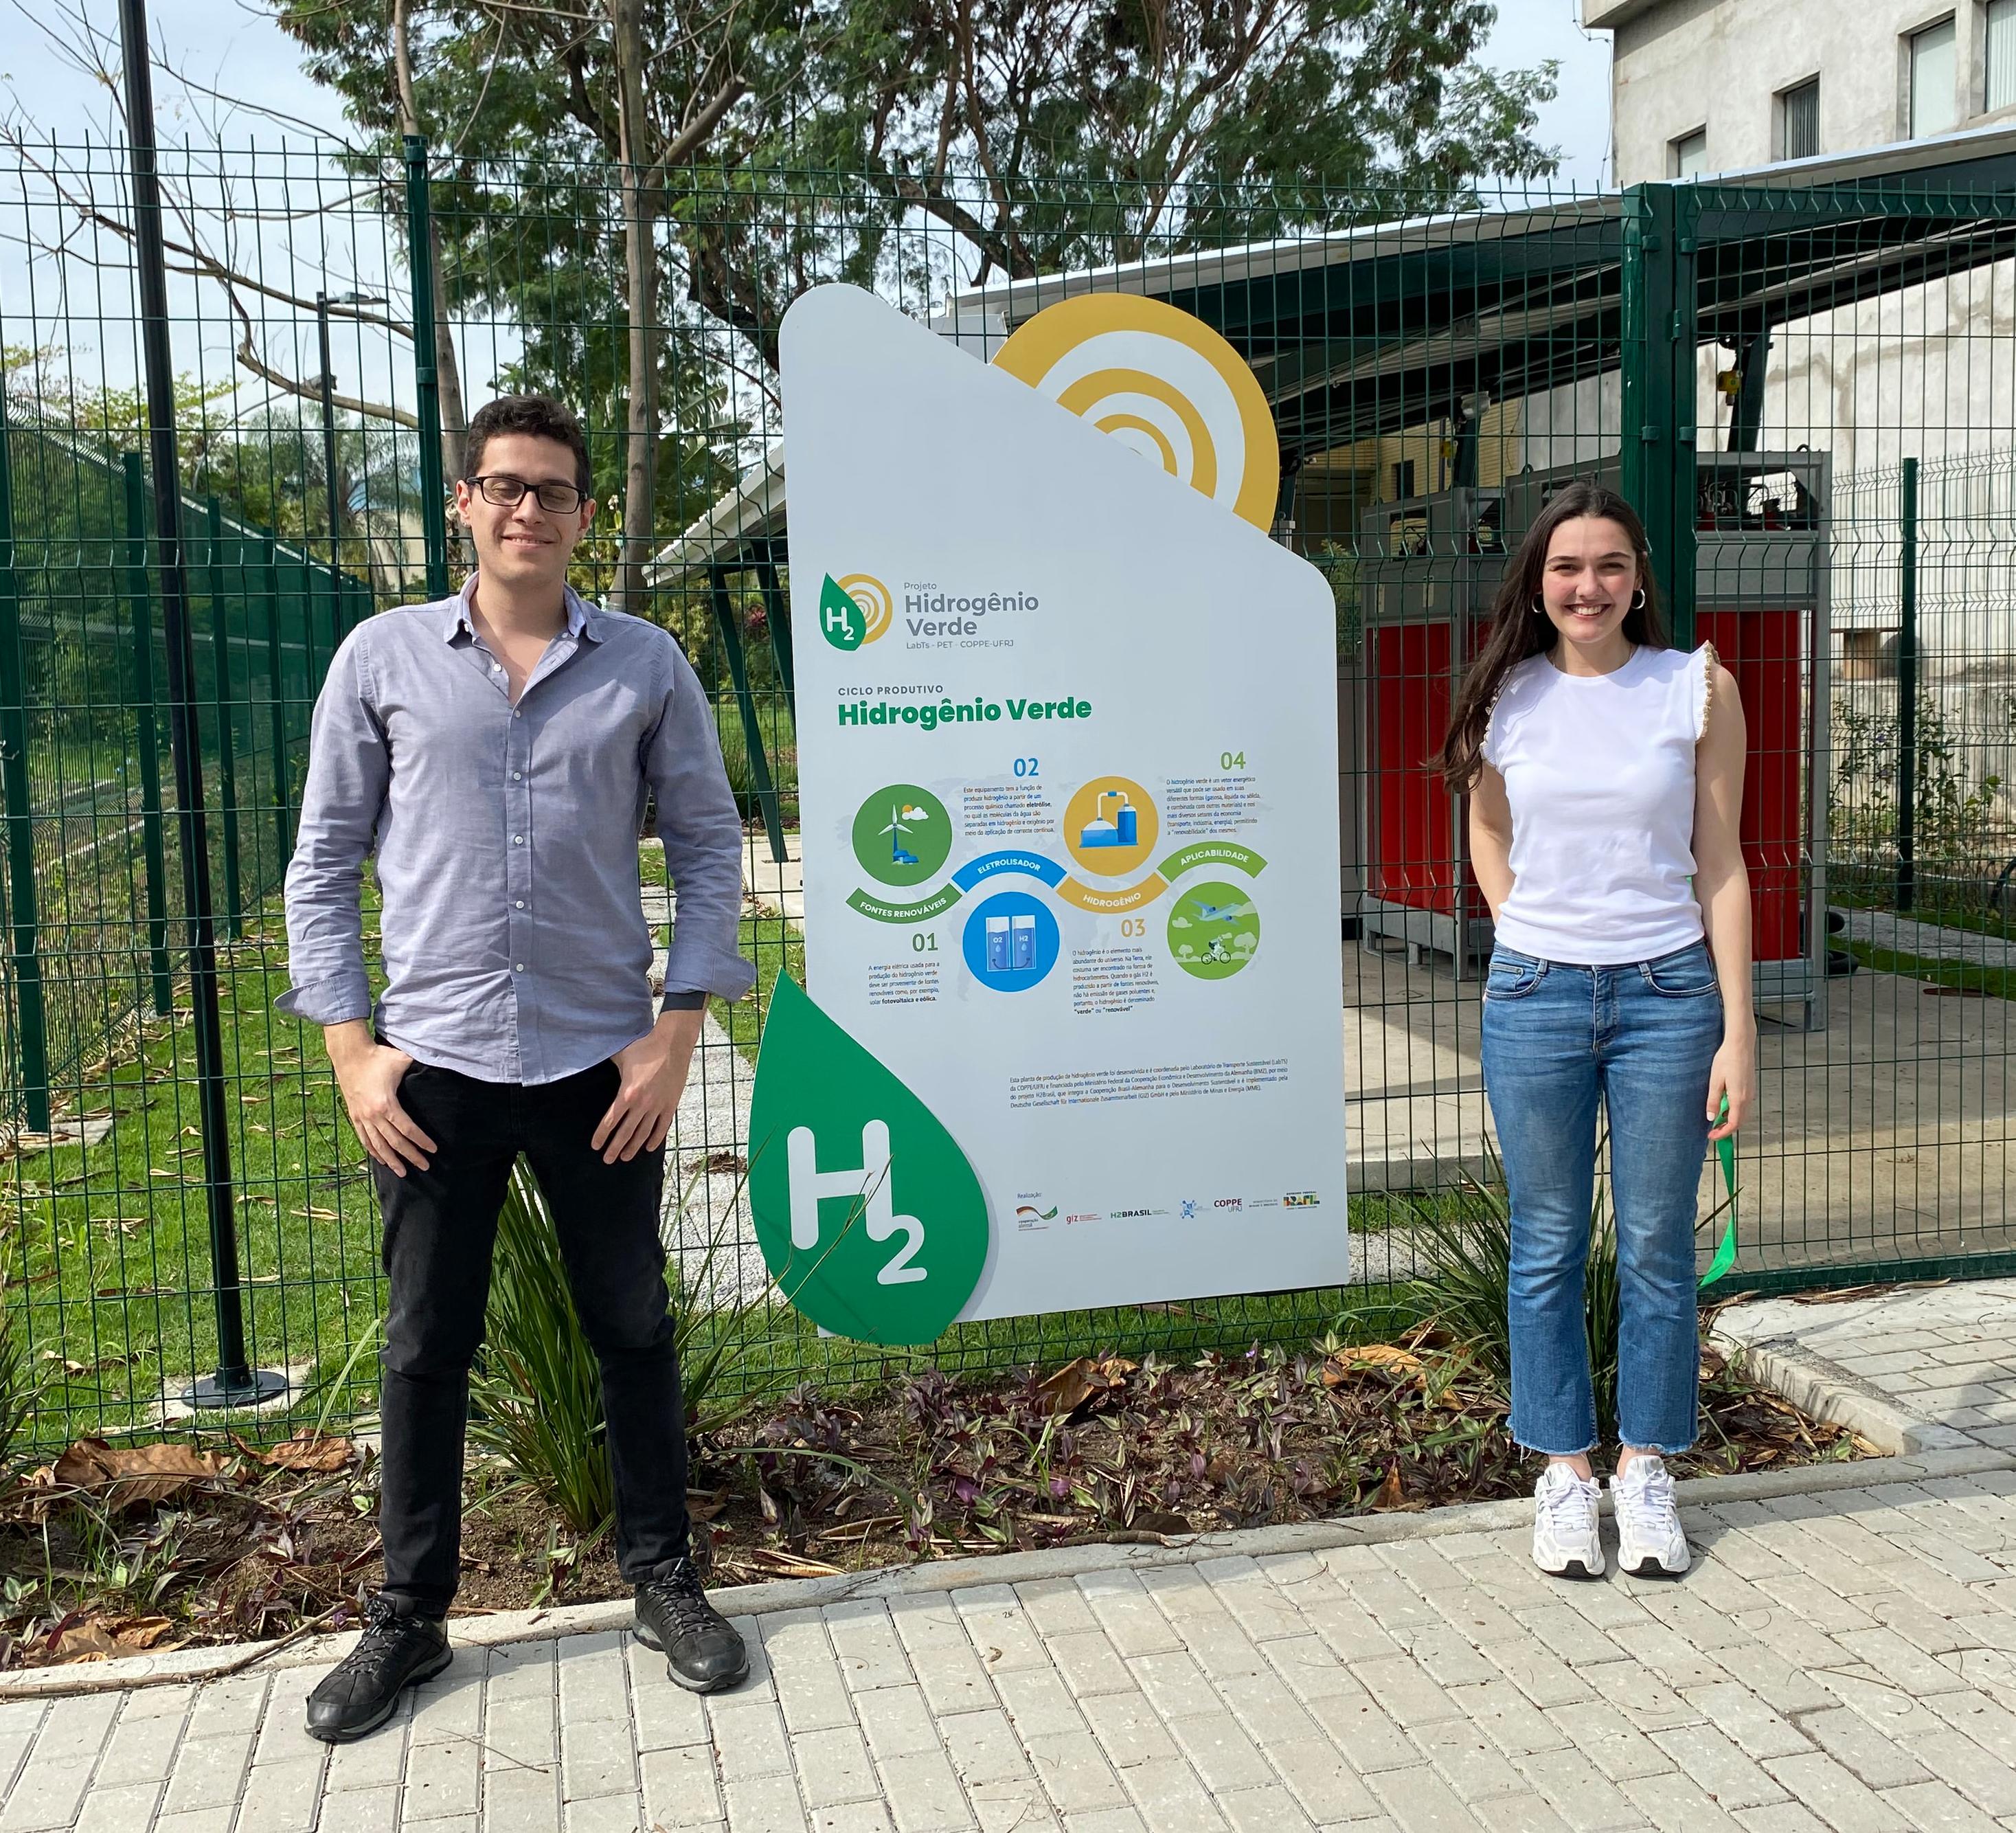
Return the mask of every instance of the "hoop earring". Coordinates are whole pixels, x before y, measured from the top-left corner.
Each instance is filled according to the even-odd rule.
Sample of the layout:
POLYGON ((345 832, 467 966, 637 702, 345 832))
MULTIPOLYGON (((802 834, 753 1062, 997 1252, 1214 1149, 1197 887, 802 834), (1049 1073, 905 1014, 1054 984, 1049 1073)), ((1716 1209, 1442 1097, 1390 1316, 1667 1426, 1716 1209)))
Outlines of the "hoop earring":
POLYGON ((1643 609, 1646 602, 1646 594, 1644 589, 1641 587, 1636 591, 1630 610, 1636 610, 1643 609))
POLYGON ((1529 607, 1529 610, 1532 615, 1544 615, 1544 609, 1543 600, 1539 596, 1536 596, 1529 607))

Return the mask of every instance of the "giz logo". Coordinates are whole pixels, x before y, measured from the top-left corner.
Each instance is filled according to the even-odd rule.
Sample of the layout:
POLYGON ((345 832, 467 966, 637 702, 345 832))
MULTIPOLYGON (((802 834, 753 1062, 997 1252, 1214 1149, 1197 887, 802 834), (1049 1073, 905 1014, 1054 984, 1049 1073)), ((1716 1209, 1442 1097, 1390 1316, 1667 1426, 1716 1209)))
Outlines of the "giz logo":
POLYGON ((854 1169, 822 1172, 818 1167, 816 1140, 810 1127, 796 1126, 787 1135, 787 1158, 791 1242, 795 1252, 810 1252, 819 1245, 819 1201, 823 1198, 851 1198, 861 1218, 869 1240, 880 1243, 901 1231, 907 1243, 880 1270, 877 1280, 882 1285, 909 1284, 927 1278, 927 1268, 909 1264, 923 1246, 925 1230, 917 1217, 895 1214, 891 1179, 891 1157, 889 1129, 883 1120, 866 1122, 862 1130, 862 1164, 854 1169))
POLYGON ((893 618, 893 600, 887 587, 880 581, 865 574, 854 574, 837 580, 830 574, 823 578, 819 613, 820 630, 830 645, 849 653, 880 639, 890 628, 893 618))

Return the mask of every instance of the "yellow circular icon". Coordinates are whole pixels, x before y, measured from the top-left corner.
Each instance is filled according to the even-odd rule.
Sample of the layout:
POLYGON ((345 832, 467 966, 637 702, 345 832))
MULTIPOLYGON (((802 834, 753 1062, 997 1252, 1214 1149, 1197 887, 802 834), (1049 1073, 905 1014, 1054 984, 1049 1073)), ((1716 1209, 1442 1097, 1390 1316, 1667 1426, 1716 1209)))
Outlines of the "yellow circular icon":
POLYGON ((860 607, 866 620, 863 644, 878 639, 890 627, 893 617, 893 601, 887 587, 877 578, 863 573, 842 577, 834 582, 860 607))
POLYGON ((1251 369, 1226 339, 1196 317, 1161 301, 1123 293, 1091 293, 1064 301, 1038 313, 1014 331, 993 358, 994 363, 1263 531, 1272 526, 1280 493, 1280 456, 1276 430, 1265 398, 1251 369))
POLYGON ((1064 814, 1064 841, 1073 858, 1085 871, 1096 877, 1113 877, 1132 874, 1151 862, 1158 833, 1158 816, 1151 799, 1139 783, 1119 776, 1107 776, 1086 782, 1068 799, 1064 814))

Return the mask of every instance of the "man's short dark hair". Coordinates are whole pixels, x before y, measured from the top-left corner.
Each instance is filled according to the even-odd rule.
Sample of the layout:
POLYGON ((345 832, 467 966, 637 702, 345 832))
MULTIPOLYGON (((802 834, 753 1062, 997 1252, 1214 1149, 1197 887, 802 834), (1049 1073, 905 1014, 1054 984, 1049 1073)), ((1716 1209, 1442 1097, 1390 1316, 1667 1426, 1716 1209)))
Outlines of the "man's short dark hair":
POLYGON ((472 478, 481 474, 483 455, 488 441, 497 436, 517 434, 549 439, 566 445, 575 457, 575 484, 585 496, 592 494, 592 481, 585 434, 578 419, 565 405, 551 398, 536 394, 499 397, 480 409, 470 423, 466 434, 466 476, 472 478))

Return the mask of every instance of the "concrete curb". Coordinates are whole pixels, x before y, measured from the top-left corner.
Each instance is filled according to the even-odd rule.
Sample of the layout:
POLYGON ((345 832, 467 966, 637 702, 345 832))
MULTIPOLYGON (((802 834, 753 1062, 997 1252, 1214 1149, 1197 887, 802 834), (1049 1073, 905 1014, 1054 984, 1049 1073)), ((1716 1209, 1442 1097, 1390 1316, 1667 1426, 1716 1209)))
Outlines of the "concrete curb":
POLYGON ((1917 1414, 1867 1379, 1807 1347, 1788 1334, 1751 1338, 1726 1327, 1726 1318, 1711 1330, 1709 1341, 1743 1365, 1754 1381, 1776 1392, 1814 1419, 1846 1426, 1892 1457, 1978 1446, 1972 1435, 1917 1414))
MULTIPOLYGON (((1210 1558, 1264 1557, 1521 1528, 1531 1522, 1532 1503, 1525 1497, 1427 1510, 1208 1533, 1165 1544, 1086 1543, 1064 1548, 972 1557, 845 1574, 723 1588, 709 1594, 723 1614, 740 1619, 854 1601, 939 1594, 959 1590, 1193 1563, 1210 1558)), ((339 1661, 355 1643, 355 1631, 297 1640, 180 1651, 0 1676, 0 1702, 200 1683, 247 1668, 260 1673, 339 1661)), ((1969 1444, 1906 1449, 1879 1460, 1687 1480, 1676 1485, 1681 1505, 1691 1509, 2016 1469, 2016 1454, 1969 1444)), ((452 1638, 455 1647, 475 1648, 627 1630, 632 1619, 630 1603, 617 1600, 454 1620, 452 1638)))

